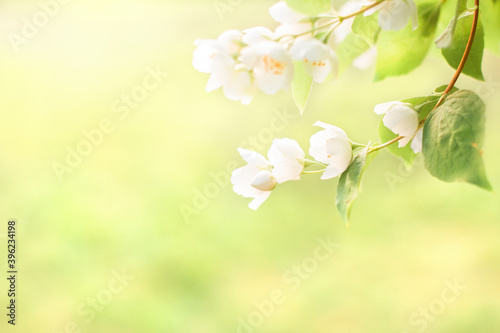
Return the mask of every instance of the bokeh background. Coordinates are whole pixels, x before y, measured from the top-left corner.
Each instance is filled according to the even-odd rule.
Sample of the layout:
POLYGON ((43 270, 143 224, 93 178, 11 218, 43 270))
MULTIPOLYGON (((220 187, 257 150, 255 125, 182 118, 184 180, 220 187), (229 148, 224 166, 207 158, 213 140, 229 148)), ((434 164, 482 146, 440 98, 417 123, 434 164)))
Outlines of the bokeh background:
MULTIPOLYGON (((283 91, 274 96, 258 95, 249 107, 226 99, 220 90, 209 94, 203 90, 209 76, 196 72, 191 64, 194 39, 211 38, 230 28, 242 29, 259 25, 276 27, 266 11, 275 1, 170 1, 160 0, 122 1, 73 0, 61 6, 52 19, 15 52, 9 39, 10 33, 20 34, 24 19, 40 11, 39 1, 4 0, 0 5, 0 143, 0 269, 1 331, 53 333, 70 332, 294 333, 313 332, 387 333, 418 332, 500 332, 500 197, 466 184, 446 184, 430 176, 420 164, 407 170, 401 161, 382 151, 365 174, 362 194, 354 206, 351 223, 347 229, 334 208, 336 180, 322 181, 315 175, 305 175, 302 181, 280 185, 256 213, 247 207, 249 201, 234 194, 227 178, 227 165, 243 165, 235 149, 249 137, 259 137, 277 112, 288 114, 288 124, 273 136, 295 138, 307 151, 309 137, 318 130, 311 126, 318 119, 344 128, 352 139, 359 142, 376 141, 377 116, 373 112, 374 104, 428 93, 448 82, 454 72, 434 50, 420 69, 407 76, 372 84, 374 70, 347 69, 337 81, 315 86, 306 112, 300 117, 289 92, 283 91), (6 324, 6 227, 10 218, 18 220, 18 314, 16 328, 6 324), (58 177, 53 163, 64 164, 68 153, 87 139, 83 133, 97 128, 107 118, 113 126, 81 161, 58 177), (157 69, 169 74, 125 115, 116 111, 116 102, 142 83, 149 71, 157 69), (313 260, 320 239, 337 244, 337 248, 321 262, 313 260), (443 303, 442 294, 450 296, 449 282, 467 286, 451 301, 443 303), (269 307, 270 294, 277 289, 283 293, 282 302, 269 307), (305 271, 293 289, 289 279, 294 269, 305 271), (223 3, 225 11, 219 14, 213 5, 223 3), (259 315, 256 304, 269 304, 259 315), (432 314, 422 321, 421 308, 432 314), (254 323, 245 328, 242 322, 254 323)), ((499 56, 486 52, 483 69, 488 82, 484 84, 462 77, 457 86, 480 91, 488 106, 484 157, 487 174, 496 192, 500 187, 500 75, 499 56)), ((259 140, 261 154, 267 152, 271 137, 259 140)))

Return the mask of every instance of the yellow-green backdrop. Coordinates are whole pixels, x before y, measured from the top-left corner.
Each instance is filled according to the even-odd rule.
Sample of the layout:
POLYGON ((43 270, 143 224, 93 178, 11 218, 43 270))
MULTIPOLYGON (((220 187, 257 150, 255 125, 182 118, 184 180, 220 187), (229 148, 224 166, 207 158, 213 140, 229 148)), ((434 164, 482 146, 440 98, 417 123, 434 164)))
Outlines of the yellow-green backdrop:
MULTIPOLYGON (((497 195, 466 184, 446 184, 430 176, 419 163, 411 170, 386 152, 379 154, 364 176, 362 193, 354 208, 349 229, 343 224, 334 207, 336 180, 320 181, 316 175, 304 175, 302 181, 282 184, 256 212, 247 208, 248 200, 235 195, 228 181, 228 169, 243 165, 235 148, 255 137, 263 154, 274 137, 293 137, 307 151, 309 137, 318 130, 311 126, 317 119, 340 126, 357 142, 377 141, 375 104, 427 93, 448 82, 454 72, 434 50, 421 68, 407 76, 372 83, 374 71, 346 70, 337 81, 316 85, 305 113, 300 117, 287 90, 270 97, 260 93, 248 107, 225 99, 221 91, 205 93, 206 75, 195 71, 191 64, 195 38, 214 38, 227 28, 243 29, 258 25, 276 27, 266 12, 273 1, 186 1, 140 0, 102 1, 90 0, 52 1, 4 0, 0 5, 0 286, 0 332, 58 332, 277 333, 500 332, 500 201, 497 195), (8 219, 17 220, 17 326, 7 324, 6 235, 8 219), (132 92, 142 97, 140 103, 123 104, 132 92), (281 122, 278 131, 266 131, 277 116, 281 122), (46 23, 39 11, 52 12, 46 23), (36 18, 39 28, 25 26, 36 18)), ((484 156, 486 171, 495 190, 500 189, 500 69, 498 56, 486 52, 483 67, 487 84, 461 77, 457 86, 478 91, 488 104, 484 156)))

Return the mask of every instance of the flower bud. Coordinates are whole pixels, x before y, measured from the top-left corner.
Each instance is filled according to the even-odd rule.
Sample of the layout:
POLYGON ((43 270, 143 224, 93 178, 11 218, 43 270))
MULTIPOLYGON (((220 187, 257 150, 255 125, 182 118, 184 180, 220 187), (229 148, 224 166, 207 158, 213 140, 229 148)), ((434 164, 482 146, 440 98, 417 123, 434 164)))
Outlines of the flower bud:
POLYGON ((275 178, 269 170, 262 170, 256 174, 251 183, 251 186, 261 191, 269 191, 273 190, 276 186, 277 183, 275 178))

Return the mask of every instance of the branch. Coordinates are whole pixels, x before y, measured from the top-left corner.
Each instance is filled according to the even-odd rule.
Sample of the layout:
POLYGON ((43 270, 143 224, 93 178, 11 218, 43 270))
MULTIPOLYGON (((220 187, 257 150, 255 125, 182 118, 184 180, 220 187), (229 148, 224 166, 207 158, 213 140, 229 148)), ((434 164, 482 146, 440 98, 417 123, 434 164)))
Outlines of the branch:
MULTIPOLYGON (((442 95, 434 107, 429 114, 431 113, 438 107, 443 103, 448 93, 452 90, 461 74, 466 63, 472 47, 476 32, 477 28, 479 13, 479 0, 475 0, 475 7, 472 26, 468 41, 464 53, 455 73, 447 87, 444 91, 442 95)), ((384 148, 402 139, 404 137, 400 136, 399 137, 371 149, 368 153, 384 148)), ((419 124, 419 129, 423 126, 428 116, 426 116, 419 124)))

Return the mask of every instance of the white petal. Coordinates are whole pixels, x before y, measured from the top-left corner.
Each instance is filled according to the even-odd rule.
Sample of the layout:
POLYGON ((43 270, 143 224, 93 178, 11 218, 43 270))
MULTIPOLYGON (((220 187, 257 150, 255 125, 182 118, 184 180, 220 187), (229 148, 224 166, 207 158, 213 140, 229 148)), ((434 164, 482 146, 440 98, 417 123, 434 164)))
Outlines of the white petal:
POLYGON ((387 5, 382 8, 379 12, 378 22, 380 27, 384 30, 388 31, 389 30, 397 31, 403 29, 407 24, 411 14, 411 10, 407 3, 402 0, 386 0, 387 5))
POLYGON ((212 68, 212 75, 220 82, 224 85, 232 76, 234 72, 234 67, 235 63, 233 59, 229 55, 225 54, 217 54, 213 57, 211 66, 212 68))
POLYGON ((294 60, 299 60, 318 61, 326 59, 330 56, 329 47, 320 41, 316 39, 310 39, 297 42, 290 48, 290 54, 294 60))
POLYGON ((271 166, 267 160, 262 155, 250 150, 238 148, 238 151, 242 157, 248 164, 233 171, 231 178, 231 182, 233 185, 233 189, 236 193, 245 197, 250 197, 254 198, 260 195, 261 191, 250 185, 257 174, 263 170, 271 171, 271 166))
POLYGON ((416 5, 414 1, 412 0, 404 0, 406 1, 410 11, 410 17, 412 21, 412 30, 416 30, 418 27, 418 10, 416 5))
POLYGON ((262 42, 267 41, 273 40, 275 38, 274 33, 270 30, 264 27, 252 27, 254 28, 250 28, 243 31, 243 37, 242 39, 245 44, 252 45, 262 42))
POLYGON ((212 73, 212 61, 215 55, 219 54, 224 52, 222 46, 215 40, 196 40, 194 44, 198 46, 193 53, 193 58, 192 63, 194 68, 199 71, 205 73, 212 73))
POLYGON ((304 60, 304 67, 308 75, 313 76, 314 81, 319 83, 324 81, 328 75, 334 68, 337 73, 337 59, 332 49, 317 39, 310 39, 294 43, 290 50, 293 60, 304 60))
POLYGON ((245 97, 251 96, 252 83, 250 75, 247 71, 243 70, 244 71, 237 71, 233 73, 229 79, 224 85, 223 90, 226 97, 231 100, 241 101, 245 97))
POLYGON ((255 69, 254 68, 255 80, 259 88, 266 94, 274 94, 280 90, 290 86, 293 75, 293 65, 291 59, 286 50, 282 45, 274 42, 266 42, 256 45, 259 56, 259 60, 255 69))
POLYGON ((267 191, 263 192, 264 191, 258 191, 260 192, 256 195, 255 199, 250 202, 249 207, 250 208, 254 210, 257 210, 264 201, 268 198, 271 193, 271 191, 267 191))
POLYGON ((304 164, 298 161, 284 160, 274 165, 273 174, 278 184, 280 184, 287 181, 291 181, 300 180, 304 168, 304 164))
POLYGON ((297 36, 296 41, 301 41, 305 39, 308 39, 312 37, 312 33, 305 33, 311 31, 313 26, 312 23, 296 23, 292 24, 283 24, 277 27, 275 31, 275 38, 281 38, 285 36, 289 36, 302 35, 298 37, 297 36))
POLYGON ((241 148, 237 149, 244 161, 248 163, 249 164, 257 166, 259 169, 263 170, 267 169, 271 169, 271 165, 266 159, 264 156, 256 152, 247 149, 241 148))
MULTIPOLYGON (((323 176, 331 178, 335 177, 345 171, 351 162, 352 156, 352 147, 350 142, 341 137, 329 139, 326 144, 325 148, 329 162, 330 171, 326 175, 324 174, 323 176), (333 176, 331 175, 336 174, 333 176)), ((326 177, 321 179, 327 179, 326 177)))
POLYGON ((231 177, 231 182, 233 185, 233 189, 236 193, 245 197, 250 197, 254 198, 258 195, 260 191, 252 186, 251 187, 251 183, 257 174, 261 171, 258 167, 254 165, 249 164, 242 167, 234 170, 231 177))
POLYGON ((232 29, 234 30, 229 30, 222 33, 217 39, 222 45, 229 54, 237 54, 239 51, 241 47, 242 37, 242 32, 232 29))
POLYGON ((285 138, 283 139, 275 139, 271 147, 268 152, 268 157, 270 162, 273 166, 273 174, 279 184, 287 181, 300 179, 300 177, 304 168, 304 161, 305 153, 295 140, 285 138))
POLYGON ((403 136, 409 136, 413 135, 416 131, 418 127, 418 115, 416 111, 409 107, 403 104, 404 105, 393 105, 383 118, 383 122, 386 127, 396 134, 403 136))
POLYGON ((375 113, 379 115, 384 114, 395 105, 404 105, 404 103, 397 101, 392 101, 390 102, 382 103, 375 106, 374 111, 375 113))
POLYGON ((241 52, 240 60, 242 63, 245 69, 249 70, 253 70, 257 65, 259 60, 259 57, 257 48, 252 46, 249 46, 244 48, 241 52))
POLYGON ((311 146, 309 152, 316 160, 323 163, 332 164, 342 172, 348 165, 351 159, 352 151, 351 144, 344 131, 337 127, 332 125, 320 122, 318 122, 314 125, 324 127, 325 130, 318 132, 312 136, 310 140, 311 146))
POLYGON ((263 170, 258 173, 255 176, 251 182, 250 185, 255 188, 261 191, 269 191, 273 190, 276 186, 276 180, 271 171, 267 170, 263 170))
POLYGON ((268 152, 268 158, 271 164, 274 165, 272 161, 277 162, 282 160, 283 158, 291 160, 303 159, 306 155, 298 143, 294 140, 287 138, 281 139, 274 139, 272 144, 268 152))
POLYGON ((327 130, 323 130, 318 132, 311 136, 310 141, 310 145, 309 154, 317 161, 324 163, 329 163, 330 159, 327 157, 326 148, 326 144, 328 140, 332 138, 332 133, 327 130))
POLYGON ((216 75, 212 74, 210 76, 205 89, 208 92, 210 92, 219 88, 222 87, 223 84, 216 75))
POLYGON ((281 1, 270 7, 269 12, 272 18, 276 21, 283 24, 287 23, 289 24, 296 23, 308 17, 307 16, 296 12, 290 8, 288 6, 285 1, 281 1))
POLYGON ((312 125, 314 126, 318 126, 323 128, 333 133, 332 137, 336 137, 338 136, 343 137, 346 139, 348 138, 346 133, 340 128, 336 126, 319 121, 312 125))
POLYGON ((422 146, 423 132, 423 128, 422 126, 416 133, 411 144, 411 146, 412 150, 416 153, 418 153, 422 152, 422 146))
POLYGON ((342 174, 345 170, 346 169, 343 170, 335 165, 328 165, 320 178, 320 179, 325 180, 329 179, 334 178, 342 174))
POLYGON ((411 141, 412 137, 413 136, 406 136, 404 137, 398 141, 398 147, 400 148, 404 147, 411 141))

